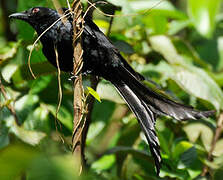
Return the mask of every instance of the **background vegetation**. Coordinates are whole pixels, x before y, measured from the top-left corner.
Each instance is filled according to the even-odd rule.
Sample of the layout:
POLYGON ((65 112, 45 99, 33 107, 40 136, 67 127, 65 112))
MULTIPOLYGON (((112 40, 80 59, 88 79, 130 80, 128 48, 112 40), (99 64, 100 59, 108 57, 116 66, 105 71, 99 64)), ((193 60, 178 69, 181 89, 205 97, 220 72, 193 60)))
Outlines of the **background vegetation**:
MULTIPOLYGON (((94 103, 92 118, 92 122, 88 133, 85 152, 89 170, 81 179, 132 179, 137 180, 160 179, 222 179, 223 171, 223 140, 222 136, 223 104, 223 13, 221 0, 111 0, 106 0, 117 6, 115 14, 120 16, 114 18, 111 29, 110 38, 133 67, 147 78, 157 83, 154 87, 161 88, 174 99, 202 110, 213 109, 217 111, 216 117, 194 121, 189 121, 181 123, 169 118, 161 117, 157 119, 156 127, 160 143, 163 162, 160 177, 156 176, 154 166, 148 146, 135 117, 123 102, 109 82, 102 80, 97 87, 97 91, 103 101, 94 103)), ((58 86, 56 69, 50 65, 42 54, 40 43, 36 46, 31 59, 31 67, 38 78, 34 80, 31 75, 27 63, 30 47, 37 36, 30 26, 20 21, 9 21, 8 16, 11 13, 24 10, 34 6, 42 6, 53 7, 51 0, 0 0, 0 89, 0 179, 28 179, 32 180, 43 179, 56 179, 60 180, 77 179, 75 172, 75 163, 71 153, 73 99, 72 94, 72 82, 68 81, 69 74, 62 74, 63 99, 58 118, 61 126, 55 121, 55 117, 58 100, 58 86)), ((108 33, 110 18, 95 10, 93 18, 96 24, 106 33, 108 33)), ((106 6, 100 5, 100 9, 107 13, 112 13, 112 6, 106 6)), ((83 86, 90 86, 89 79, 85 77, 83 86)), ((61 5, 66 6, 66 2, 61 0, 61 5)), ((83 1, 86 8, 87 3, 83 1)))

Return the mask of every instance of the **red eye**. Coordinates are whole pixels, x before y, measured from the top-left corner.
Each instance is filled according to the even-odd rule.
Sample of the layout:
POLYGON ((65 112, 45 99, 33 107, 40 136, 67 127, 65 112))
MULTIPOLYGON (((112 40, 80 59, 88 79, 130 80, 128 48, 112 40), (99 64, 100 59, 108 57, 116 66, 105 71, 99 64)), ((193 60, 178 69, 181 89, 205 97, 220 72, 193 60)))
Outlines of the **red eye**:
POLYGON ((34 8, 32 11, 32 13, 35 13, 39 12, 39 8, 34 8))

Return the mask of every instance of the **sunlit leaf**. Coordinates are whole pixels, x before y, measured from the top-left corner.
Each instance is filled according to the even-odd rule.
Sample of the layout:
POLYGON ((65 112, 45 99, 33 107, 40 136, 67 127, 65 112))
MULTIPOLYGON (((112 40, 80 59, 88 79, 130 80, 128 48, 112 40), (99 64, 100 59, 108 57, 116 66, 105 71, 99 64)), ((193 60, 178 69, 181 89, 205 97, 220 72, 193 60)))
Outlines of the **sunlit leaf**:
POLYGON ((93 163, 91 167, 93 169, 97 171, 97 172, 101 172, 101 171, 109 169, 115 162, 115 156, 113 155, 105 155, 103 156, 98 160, 93 163))
POLYGON ((17 41, 19 42, 13 42, 9 43, 5 46, 4 47, 0 47, 0 64, 4 61, 8 59, 13 57, 16 53, 19 46, 21 42, 22 41, 17 41))
POLYGON ((1 74, 2 72, 2 76, 6 82, 11 82, 11 79, 13 75, 17 70, 19 67, 17 64, 9 63, 11 64, 7 64, 7 65, 3 67, 1 74))
POLYGON ((90 87, 87 87, 88 91, 94 98, 100 102, 101 102, 100 96, 99 95, 95 90, 90 87))
POLYGON ((218 50, 220 58, 219 56, 218 68, 217 66, 218 70, 222 70, 223 66, 223 36, 221 36, 219 37, 217 43, 218 41, 218 50))
POLYGON ((25 120, 34 109, 36 104, 37 106, 39 99, 40 98, 36 95, 27 94, 23 96, 19 97, 13 106, 15 107, 16 113, 19 119, 21 119, 21 122, 25 120))
POLYGON ((219 156, 223 155, 223 139, 219 139, 221 140, 218 140, 215 146, 213 153, 214 156, 219 156))
POLYGON ((115 89, 114 86, 107 82, 103 81, 99 83, 97 87, 97 92, 101 98, 102 99, 104 99, 109 100, 114 102, 123 104, 124 102, 118 93, 115 89))
POLYGON ((211 144, 213 137, 213 131, 207 126, 201 123, 191 123, 187 125, 182 129, 186 132, 188 138, 191 142, 195 143, 198 138, 201 137, 202 142, 204 145, 207 151, 209 151, 211 146, 211 144))
POLYGON ((105 126, 105 123, 101 121, 99 121, 91 123, 87 136, 87 144, 88 144, 92 141, 93 141, 96 136, 102 131, 105 126))
POLYGON ((173 158, 177 158, 184 152, 193 146, 190 142, 184 141, 180 141, 176 146, 174 149, 173 154, 173 158))
POLYGON ((21 126, 21 127, 16 124, 15 121, 7 121, 7 126, 9 127, 9 131, 13 133, 19 138, 23 141, 31 145, 35 145, 39 144, 41 140, 45 137, 46 137, 46 134, 42 132, 28 130, 24 129, 25 128, 21 126))
POLYGON ((38 130, 48 133, 50 129, 49 122, 49 110, 43 105, 39 107, 38 107, 34 110, 31 112, 30 112, 25 121, 23 124, 24 128, 28 130, 38 130))
POLYGON ((152 46, 153 49, 163 55, 164 57, 169 63, 174 64, 180 64, 182 65, 186 63, 183 57, 179 55, 171 40, 171 39, 166 36, 162 35, 156 35, 158 36, 154 36, 150 37, 150 42, 152 46))
POLYGON ((173 21, 169 24, 169 28, 168 33, 170 35, 178 34, 177 33, 185 28, 190 25, 190 21, 189 20, 185 21, 186 20, 182 20, 178 21, 173 21))
POLYGON ((203 69, 190 66, 186 67, 188 68, 178 66, 174 66, 174 71, 175 71, 172 77, 172 79, 176 81, 178 85, 184 89, 184 90, 193 95, 196 97, 206 100, 213 104, 217 110, 222 109, 223 107, 223 94, 221 90, 217 84, 214 81, 203 69))
POLYGON ((194 25, 200 34, 206 37, 211 37, 215 28, 216 16, 220 6, 221 0, 199 0, 193 1, 195 0, 188 0, 188 13, 194 24, 194 25))
POLYGON ((159 67, 165 68, 160 72, 164 75, 172 79, 182 88, 189 93, 195 96, 208 101, 214 105, 217 110, 221 109, 223 106, 223 94, 220 88, 216 83, 203 69, 196 67, 192 65, 184 59, 184 57, 179 54, 171 41, 168 37, 164 36, 154 36, 150 38, 151 43, 154 50, 162 54, 165 58, 171 65, 171 66, 163 62, 161 66, 159 67))

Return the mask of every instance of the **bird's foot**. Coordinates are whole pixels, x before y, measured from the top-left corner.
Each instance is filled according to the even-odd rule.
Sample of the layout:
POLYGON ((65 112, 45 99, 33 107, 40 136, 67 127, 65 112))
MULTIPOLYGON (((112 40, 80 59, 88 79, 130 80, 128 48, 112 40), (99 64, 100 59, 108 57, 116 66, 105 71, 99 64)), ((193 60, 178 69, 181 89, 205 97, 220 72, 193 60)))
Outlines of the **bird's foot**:
MULTIPOLYGON (((67 80, 73 81, 81 74, 79 73, 75 75, 74 74, 73 72, 70 72, 71 77, 67 80)), ((92 72, 88 71, 83 72, 82 73, 81 72, 82 76, 86 76, 90 74, 92 72)))

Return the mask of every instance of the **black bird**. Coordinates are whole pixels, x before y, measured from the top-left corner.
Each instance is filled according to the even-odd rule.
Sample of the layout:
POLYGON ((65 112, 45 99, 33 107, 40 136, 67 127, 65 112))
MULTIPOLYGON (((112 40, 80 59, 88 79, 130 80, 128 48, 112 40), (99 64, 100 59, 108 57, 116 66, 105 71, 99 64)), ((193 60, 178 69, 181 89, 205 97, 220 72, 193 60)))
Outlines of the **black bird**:
MULTIPOLYGON (((159 141, 156 135, 155 129, 156 117, 158 115, 166 115, 172 117, 177 120, 195 119, 204 118, 213 115, 215 111, 199 111, 192 108, 173 101, 153 91, 142 83, 145 77, 134 71, 121 55, 117 49, 106 36, 102 33, 94 22, 87 16, 85 18, 84 31, 82 35, 83 47, 84 51, 83 58, 83 66, 82 73, 87 73, 102 77, 112 83, 126 102, 137 118, 140 125, 147 139, 152 155, 154 159, 157 172, 159 175, 161 164, 161 159, 159 141)), ((63 22, 60 20, 47 31, 40 39, 43 46, 43 53, 49 61, 51 63, 56 66, 55 46, 57 48, 59 64, 62 71, 72 72, 73 68, 73 56, 72 35, 73 31, 72 22, 72 16, 69 16, 67 21, 63 22)), ((43 7, 35 7, 23 12, 11 14, 10 18, 20 19, 29 23, 37 32, 39 36, 42 33, 57 20, 62 16, 55 10, 43 7)))

